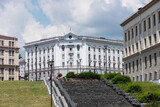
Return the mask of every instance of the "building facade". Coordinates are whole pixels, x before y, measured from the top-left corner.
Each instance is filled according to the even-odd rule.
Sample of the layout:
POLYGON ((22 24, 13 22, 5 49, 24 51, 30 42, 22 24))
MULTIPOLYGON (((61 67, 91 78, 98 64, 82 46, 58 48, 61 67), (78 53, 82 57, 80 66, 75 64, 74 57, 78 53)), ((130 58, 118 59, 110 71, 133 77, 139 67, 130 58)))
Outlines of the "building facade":
POLYGON ((25 59, 23 59, 19 61, 19 70, 20 68, 19 76, 20 80, 24 80, 25 73, 26 69, 25 71, 26 67, 26 64, 25 59))
POLYGON ((49 75, 50 73, 50 68, 47 61, 54 60, 54 73, 55 77, 58 73, 62 73, 63 77, 64 76, 69 72, 74 71, 72 72, 79 73, 85 71, 93 71, 101 73, 108 72, 122 72, 122 67, 123 61, 122 63, 123 51, 123 41, 117 40, 111 40, 100 37, 95 37, 79 36, 72 33, 69 33, 63 36, 60 36, 44 39, 38 41, 27 43, 26 43, 24 47, 25 49, 25 59, 27 63, 26 68, 27 72, 29 69, 29 78, 34 80, 36 76, 36 66, 37 64, 37 78, 40 79, 49 75), (36 59, 37 59, 37 63, 36 64, 36 59), (107 61, 107 66, 106 64, 107 61))
POLYGON ((1 35, 0 36, 0 81, 7 80, 18 80, 19 78, 18 79, 19 75, 19 55, 18 40, 17 38, 1 35))
POLYGON ((122 28, 123 26, 124 34, 124 59, 123 57, 124 65, 124 70, 125 74, 131 77, 133 81, 148 81, 153 80, 160 79, 160 1, 158 0, 152 0, 151 2, 142 8, 141 8, 133 15, 121 24, 122 28))

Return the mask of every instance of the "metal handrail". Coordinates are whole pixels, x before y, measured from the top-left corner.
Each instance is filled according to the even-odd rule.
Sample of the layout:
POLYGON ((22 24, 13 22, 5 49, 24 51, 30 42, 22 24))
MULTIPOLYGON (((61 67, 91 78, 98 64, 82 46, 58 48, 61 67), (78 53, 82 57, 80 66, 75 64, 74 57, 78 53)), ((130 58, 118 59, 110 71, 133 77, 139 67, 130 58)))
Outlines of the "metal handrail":
POLYGON ((61 83, 56 81, 58 80, 56 79, 53 80, 58 84, 59 89, 60 87, 61 92, 63 92, 65 97, 66 97, 66 99, 68 102, 68 104, 69 102, 72 107, 76 107, 76 105, 73 100, 72 101, 67 91, 63 88, 61 83))

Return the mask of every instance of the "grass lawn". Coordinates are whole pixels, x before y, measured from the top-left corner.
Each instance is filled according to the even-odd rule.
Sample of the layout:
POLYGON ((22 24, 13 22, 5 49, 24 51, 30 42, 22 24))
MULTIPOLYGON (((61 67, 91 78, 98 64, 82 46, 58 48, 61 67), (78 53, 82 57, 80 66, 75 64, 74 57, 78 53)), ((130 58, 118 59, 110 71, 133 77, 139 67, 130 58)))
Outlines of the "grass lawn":
POLYGON ((47 89, 42 81, 35 82, 21 81, 3 81, 1 82, 0 83, 0 107, 49 107, 50 105, 50 95, 48 93, 47 89))
POLYGON ((160 94, 160 85, 158 85, 152 82, 131 82, 131 83, 123 84, 119 84, 115 85, 122 89, 124 90, 129 84, 133 83, 138 84, 142 87, 142 93, 140 94, 145 93, 147 93, 152 91, 153 92, 159 92, 160 94))

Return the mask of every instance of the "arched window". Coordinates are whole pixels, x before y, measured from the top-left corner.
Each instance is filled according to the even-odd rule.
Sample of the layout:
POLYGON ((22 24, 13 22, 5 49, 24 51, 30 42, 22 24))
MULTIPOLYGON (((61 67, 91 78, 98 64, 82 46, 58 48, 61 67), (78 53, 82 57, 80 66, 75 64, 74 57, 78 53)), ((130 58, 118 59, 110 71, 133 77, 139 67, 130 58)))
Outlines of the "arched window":
POLYGON ((63 44, 62 46, 62 51, 66 50, 65 49, 65 46, 63 44))
POLYGON ((78 44, 77 46, 77 50, 79 51, 80 50, 80 46, 78 44))

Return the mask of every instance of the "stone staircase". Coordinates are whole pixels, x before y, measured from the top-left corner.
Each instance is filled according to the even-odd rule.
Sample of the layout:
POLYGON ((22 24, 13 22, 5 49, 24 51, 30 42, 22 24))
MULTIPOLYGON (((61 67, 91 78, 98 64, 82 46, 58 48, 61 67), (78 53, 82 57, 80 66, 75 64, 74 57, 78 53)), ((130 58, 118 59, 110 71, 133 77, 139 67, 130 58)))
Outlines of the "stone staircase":
POLYGON ((62 85, 64 88, 68 93, 73 101, 76 103, 76 107, 133 107, 122 95, 118 95, 111 87, 107 86, 104 82, 100 81, 87 81, 71 82, 67 81, 69 82, 62 82, 62 85))

